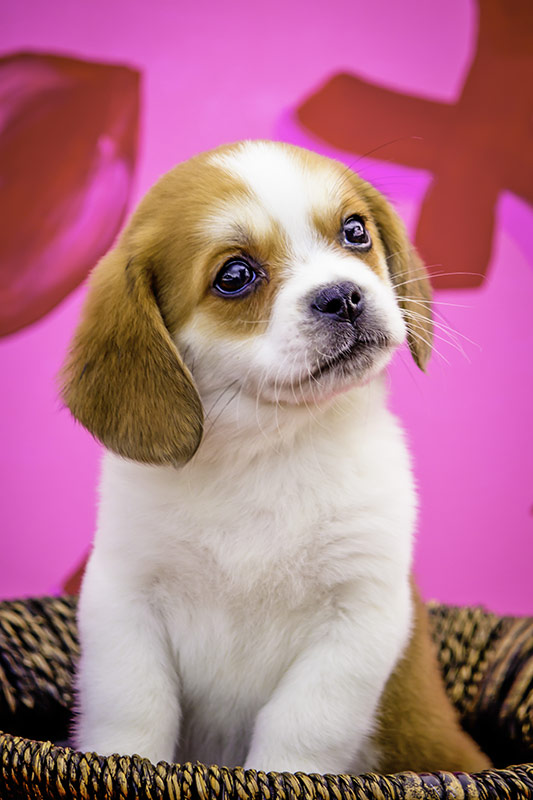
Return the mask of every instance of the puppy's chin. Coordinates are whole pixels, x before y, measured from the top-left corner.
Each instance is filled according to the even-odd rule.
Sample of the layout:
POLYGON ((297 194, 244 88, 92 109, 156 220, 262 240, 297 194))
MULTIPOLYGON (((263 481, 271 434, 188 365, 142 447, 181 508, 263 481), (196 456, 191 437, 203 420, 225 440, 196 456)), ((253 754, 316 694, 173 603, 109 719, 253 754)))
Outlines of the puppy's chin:
POLYGON ((395 342, 383 336, 380 341, 358 342, 348 349, 334 354, 321 356, 313 365, 307 365, 296 377, 286 380, 279 378, 271 382, 265 381, 257 395, 262 402, 292 406, 327 406, 338 397, 350 391, 367 384, 382 372, 390 361, 394 352, 401 342, 395 342))

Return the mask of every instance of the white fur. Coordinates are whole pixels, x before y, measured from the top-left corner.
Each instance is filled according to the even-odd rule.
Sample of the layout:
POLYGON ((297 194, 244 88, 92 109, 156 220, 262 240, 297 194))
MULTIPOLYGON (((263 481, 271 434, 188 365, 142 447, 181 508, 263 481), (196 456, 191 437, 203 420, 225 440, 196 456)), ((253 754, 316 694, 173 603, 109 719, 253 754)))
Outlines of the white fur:
POLYGON ((361 261, 334 253, 317 241, 309 223, 310 196, 320 203, 320 181, 298 170, 285 152, 276 159, 276 146, 256 145, 226 159, 225 167, 247 181, 265 212, 283 219, 293 254, 265 331, 245 338, 207 338, 207 322, 199 311, 175 339, 186 352, 207 414, 204 439, 195 457, 182 469, 143 466, 107 453, 104 461, 98 529, 83 587, 79 616, 83 653, 78 683, 81 709, 76 746, 100 752, 139 753, 153 760, 191 760, 276 771, 341 772, 373 769, 376 755, 369 743, 382 690, 407 642, 411 621, 409 578, 416 502, 407 452, 398 424, 386 409, 382 368, 406 333, 391 289, 361 261), (338 398, 334 376, 312 383, 305 379, 308 362, 315 356, 302 329, 302 311, 297 299, 322 284, 350 278, 364 288, 391 336, 392 346, 357 385, 341 384, 338 398))
POLYGON ((238 149, 222 155, 214 155, 211 160, 215 164, 224 168, 231 174, 241 179, 252 191, 256 207, 262 210, 262 216, 269 217, 280 225, 294 244, 311 235, 310 212, 315 209, 327 208, 331 202, 331 173, 326 168, 320 172, 305 169, 291 157, 290 151, 285 152, 269 142, 244 142, 238 149))

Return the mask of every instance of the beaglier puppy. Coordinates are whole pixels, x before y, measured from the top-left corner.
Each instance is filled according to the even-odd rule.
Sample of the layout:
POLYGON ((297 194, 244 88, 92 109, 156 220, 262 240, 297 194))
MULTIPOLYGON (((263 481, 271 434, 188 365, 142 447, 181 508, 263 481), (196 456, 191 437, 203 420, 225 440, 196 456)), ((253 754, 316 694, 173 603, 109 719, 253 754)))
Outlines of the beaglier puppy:
POLYGON ((80 598, 79 619, 82 653, 77 684, 80 711, 75 741, 79 749, 142 755, 157 760, 191 760, 266 770, 343 773, 367 770, 478 770, 490 763, 461 729, 440 682, 423 611, 410 580, 416 501, 408 453, 400 426, 386 408, 383 372, 393 353, 406 339, 419 368, 427 364, 432 340, 428 279, 395 213, 378 191, 341 164, 290 145, 260 141, 234 144, 195 157, 166 174, 143 199, 113 250, 102 259, 92 276, 88 300, 63 373, 63 396, 75 417, 105 445, 98 527, 80 598))

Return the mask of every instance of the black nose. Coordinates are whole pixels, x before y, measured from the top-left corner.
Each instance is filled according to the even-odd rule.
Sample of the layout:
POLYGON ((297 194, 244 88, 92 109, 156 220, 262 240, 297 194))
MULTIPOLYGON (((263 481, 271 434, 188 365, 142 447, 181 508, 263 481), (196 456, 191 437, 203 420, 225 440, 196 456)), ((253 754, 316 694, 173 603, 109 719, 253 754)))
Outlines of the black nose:
POLYGON ((364 299, 361 290, 354 284, 348 281, 322 288, 317 294, 311 303, 311 307, 314 312, 329 317, 334 320, 347 321, 354 323, 358 316, 362 313, 364 305, 364 299))

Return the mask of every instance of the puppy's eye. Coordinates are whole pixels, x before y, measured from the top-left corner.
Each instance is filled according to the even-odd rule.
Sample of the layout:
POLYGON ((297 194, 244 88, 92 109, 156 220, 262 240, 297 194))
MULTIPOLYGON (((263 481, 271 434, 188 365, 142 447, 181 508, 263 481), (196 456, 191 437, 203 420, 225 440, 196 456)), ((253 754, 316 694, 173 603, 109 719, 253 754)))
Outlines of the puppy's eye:
POLYGON ((235 258, 229 260, 218 273, 214 281, 213 286, 216 293, 223 296, 244 294, 258 278, 257 273, 245 259, 235 258))
POLYGON ((365 251, 370 249, 371 245, 371 238, 365 226, 364 221, 359 215, 353 215, 344 220, 342 232, 345 243, 355 247, 359 250, 365 251))

